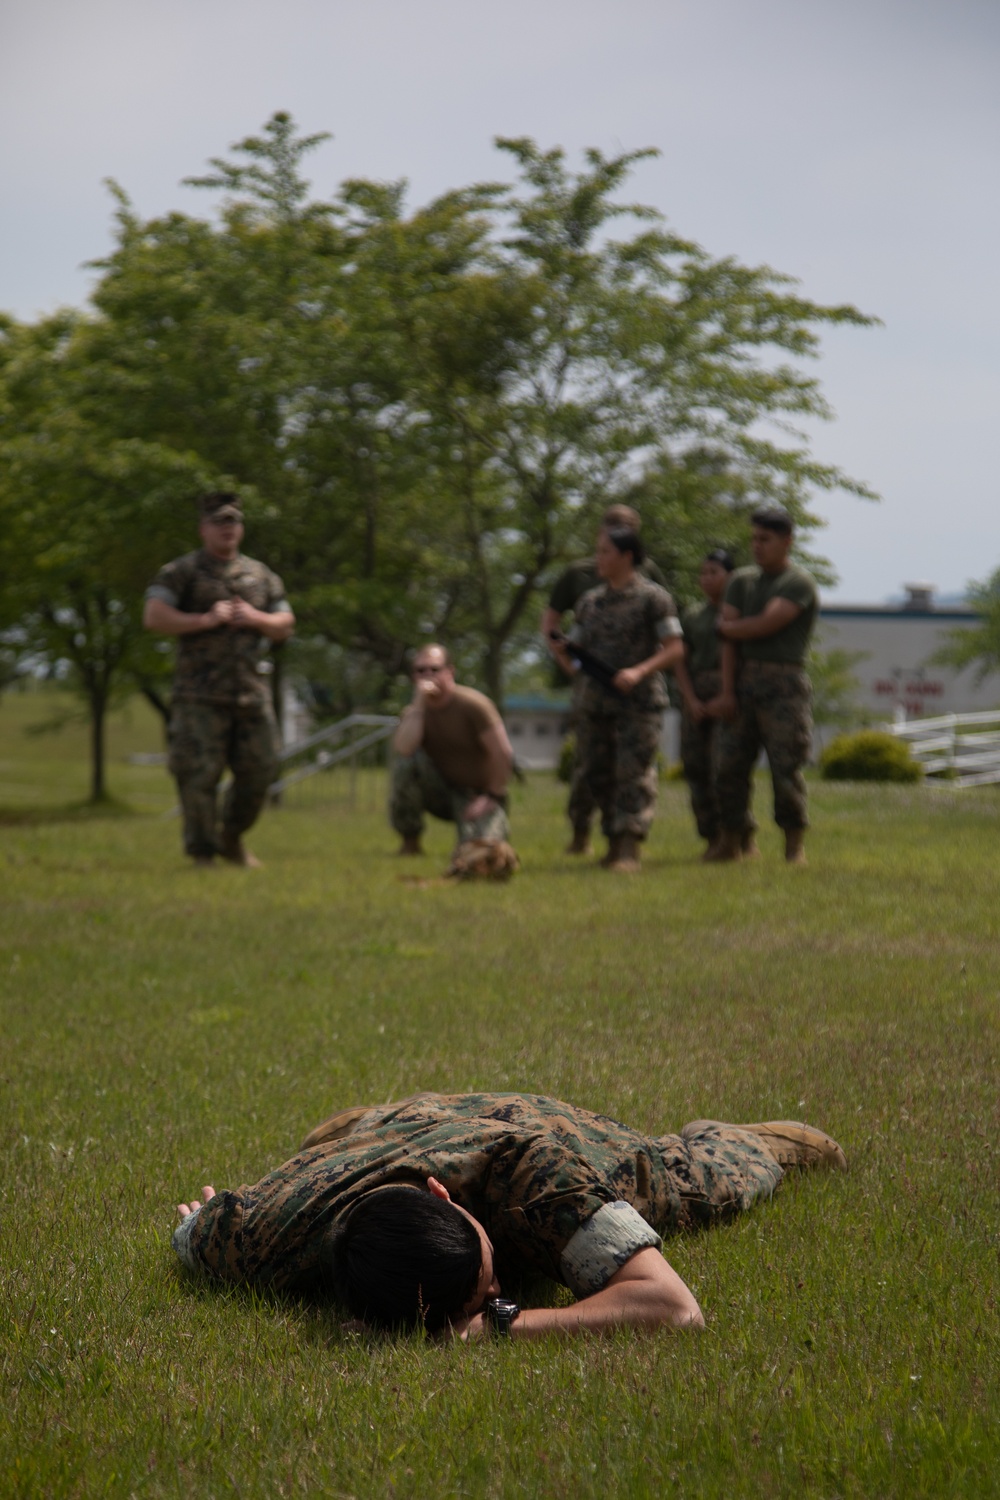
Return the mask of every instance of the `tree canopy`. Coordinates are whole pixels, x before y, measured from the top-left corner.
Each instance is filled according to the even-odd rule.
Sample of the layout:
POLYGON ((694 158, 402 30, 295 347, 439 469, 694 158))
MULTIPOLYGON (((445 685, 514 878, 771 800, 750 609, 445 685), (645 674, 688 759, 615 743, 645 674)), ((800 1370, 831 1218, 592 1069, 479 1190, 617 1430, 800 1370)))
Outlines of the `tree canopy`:
POLYGON ((381 702, 391 693, 409 644, 432 635, 447 638, 465 673, 499 698, 507 667, 531 639, 539 596, 566 560, 589 551, 600 511, 621 499, 642 509, 648 546, 682 597, 690 592, 702 551, 721 541, 745 551, 747 511, 768 500, 788 506, 806 537, 816 525, 809 497, 836 488, 871 497, 864 485, 812 458, 795 422, 830 415, 816 378, 805 370, 825 326, 875 322, 850 305, 826 307, 805 299, 788 276, 709 254, 673 232, 653 209, 620 198, 640 152, 608 157, 591 150, 578 170, 527 138, 498 140, 515 181, 474 183, 408 211, 404 184, 346 180, 329 202, 312 200, 302 161, 324 136, 301 136, 281 112, 189 184, 223 195, 216 217, 172 213, 143 222, 116 184, 116 245, 103 262, 90 309, 27 325, 5 324, 0 351, 0 520, 12 522, 9 545, 25 560, 17 587, 4 586, 3 615, 46 622, 45 648, 72 660, 71 643, 109 629, 86 624, 95 608, 129 624, 129 644, 107 661, 114 677, 142 675, 142 638, 134 636, 137 594, 163 557, 193 545, 193 495, 205 485, 239 488, 248 507, 248 548, 283 574, 311 652, 331 651, 358 664, 339 679, 381 702))

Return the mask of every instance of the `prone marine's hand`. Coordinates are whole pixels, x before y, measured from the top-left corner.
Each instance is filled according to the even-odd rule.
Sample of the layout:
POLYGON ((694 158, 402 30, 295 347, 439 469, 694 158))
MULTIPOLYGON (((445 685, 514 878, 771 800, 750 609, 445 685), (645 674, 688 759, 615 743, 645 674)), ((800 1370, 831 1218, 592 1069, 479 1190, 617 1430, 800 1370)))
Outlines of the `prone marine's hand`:
MULTIPOLYGON (((190 1203, 181 1203, 177 1205, 178 1220, 181 1222, 202 1205, 194 1200, 190 1203)), ((207 1204, 216 1194, 216 1190, 211 1185, 205 1185, 202 1190, 202 1203, 207 1204)))

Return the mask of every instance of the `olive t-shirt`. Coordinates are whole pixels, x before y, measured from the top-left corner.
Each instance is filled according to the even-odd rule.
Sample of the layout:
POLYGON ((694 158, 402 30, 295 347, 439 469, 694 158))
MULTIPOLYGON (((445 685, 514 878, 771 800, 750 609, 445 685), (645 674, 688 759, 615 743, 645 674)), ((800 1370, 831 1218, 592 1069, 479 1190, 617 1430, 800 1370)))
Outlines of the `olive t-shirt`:
POLYGON ((768 574, 753 566, 736 571, 726 589, 725 602, 737 609, 740 617, 755 616, 763 612, 769 601, 775 598, 786 599, 800 607, 801 613, 785 627, 772 635, 758 640, 739 642, 739 652, 742 659, 800 665, 804 663, 818 608, 818 596, 815 582, 809 572, 790 564, 779 574, 768 574))
MULTIPOLYGON (((583 595, 602 583, 593 558, 585 558, 570 564, 555 582, 548 602, 549 606, 561 615, 575 610, 583 595)), ((665 588, 666 580, 655 562, 647 558, 636 568, 638 573, 665 588)))
POLYGON ((483 733, 502 722, 499 712, 490 699, 473 689, 456 684, 447 703, 438 708, 425 707, 422 747, 446 781, 455 786, 476 791, 499 790, 487 786, 489 767, 488 756, 481 740, 483 733))
POLYGON ((707 671, 717 671, 720 667, 720 639, 715 628, 719 613, 718 607, 706 599, 701 605, 694 606, 685 611, 682 617, 683 634, 687 652, 689 673, 694 674, 707 671))

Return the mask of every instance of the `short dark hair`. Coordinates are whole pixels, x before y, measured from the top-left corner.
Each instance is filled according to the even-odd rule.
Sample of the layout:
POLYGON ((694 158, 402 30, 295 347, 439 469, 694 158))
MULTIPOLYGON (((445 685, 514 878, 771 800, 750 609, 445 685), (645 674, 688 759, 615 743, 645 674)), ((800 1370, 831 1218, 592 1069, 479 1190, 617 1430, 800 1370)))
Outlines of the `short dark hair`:
POLYGON ((735 567, 735 562, 732 554, 726 547, 718 546, 707 551, 703 560, 715 562, 728 572, 732 572, 735 567))
POLYGON ((604 513, 602 519, 602 525, 605 530, 611 527, 623 527, 638 532, 641 527, 641 518, 639 513, 634 507, 621 503, 617 503, 610 506, 604 513))
POLYGON ((792 536, 794 523, 791 515, 785 508, 778 506, 760 508, 752 513, 751 518, 752 525, 772 531, 783 536, 792 536))
POLYGON ((619 552, 623 554, 627 552, 632 554, 634 566, 639 566, 645 559, 645 550, 636 530, 630 527, 616 526, 605 526, 603 529, 605 534, 619 552))
POLYGON ((327 1237, 328 1260, 335 1294, 357 1319, 385 1330, 424 1327, 433 1334, 458 1317, 475 1292, 482 1267, 482 1244, 474 1227, 452 1203, 410 1187, 402 1186, 375 1190, 362 1197, 327 1237))

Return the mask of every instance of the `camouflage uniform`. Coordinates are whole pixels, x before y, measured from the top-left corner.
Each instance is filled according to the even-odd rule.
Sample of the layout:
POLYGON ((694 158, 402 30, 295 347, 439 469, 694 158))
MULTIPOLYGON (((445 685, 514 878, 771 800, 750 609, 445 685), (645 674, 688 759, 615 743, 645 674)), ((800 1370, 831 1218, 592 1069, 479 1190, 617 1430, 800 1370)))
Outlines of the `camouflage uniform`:
POLYGON ((346 1135, 304 1149, 254 1186, 221 1193, 188 1217, 173 1236, 174 1248, 188 1266, 232 1280, 298 1291, 320 1291, 324 1281, 324 1239, 337 1218, 366 1193, 389 1184, 424 1188, 430 1174, 438 1178, 453 1198, 482 1224, 493 1244, 500 1279, 533 1271, 559 1281, 581 1296, 598 1291, 631 1256, 665 1236, 727 1218, 772 1195, 783 1173, 758 1136, 737 1127, 704 1124, 684 1136, 645 1137, 612 1119, 555 1100, 519 1094, 424 1095, 354 1114, 346 1135))
MULTIPOLYGON (((720 719, 708 717, 696 723, 682 700, 681 707, 680 752, 698 834, 710 844, 716 839, 722 827, 717 784, 720 719)), ((720 610, 708 600, 684 613, 682 620, 689 673, 696 697, 702 702, 708 702, 721 693, 720 639, 714 629, 720 610)), ((743 832, 748 835, 755 831, 756 823, 747 809, 743 832)))
MULTIPOLYGON (((578 707, 577 752, 581 772, 602 812, 602 830, 609 839, 627 835, 643 840, 651 827, 657 792, 656 756, 659 744, 662 713, 668 702, 662 674, 656 672, 620 698, 581 672, 577 680, 578 707)), ((661 587, 637 575, 624 589, 613 589, 605 584, 587 593, 580 602, 570 638, 616 670, 637 664, 654 655, 668 639, 682 634, 672 597, 661 587)))
MULTIPOLYGON (((223 626, 179 637, 169 725, 169 767, 176 780, 182 808, 184 849, 191 857, 209 858, 220 849, 220 838, 235 840, 255 822, 278 768, 278 735, 268 678, 260 672, 267 643, 257 631, 223 626), (234 775, 222 807, 220 828, 217 800, 217 786, 227 764, 234 775)), ((166 564, 145 594, 189 614, 207 613, 216 601, 240 598, 263 612, 276 613, 289 610, 280 578, 263 564, 240 554, 228 562, 200 549, 166 564)))
POLYGON ((404 838, 419 838, 423 830, 425 812, 456 825, 458 843, 470 840, 509 841, 510 835, 506 797, 493 800, 487 810, 475 819, 465 818, 465 808, 480 794, 476 789, 456 787, 446 780, 425 751, 419 749, 409 756, 396 758, 393 765, 390 799, 390 820, 393 828, 404 838))
POLYGON ((785 598, 800 606, 800 615, 774 636, 740 643, 737 686, 738 716, 720 726, 717 777, 722 824, 726 829, 743 832, 749 807, 753 767, 762 747, 767 753, 773 786, 775 823, 786 832, 808 827, 806 786, 802 773, 812 743, 811 685, 803 665, 819 606, 815 582, 805 570, 790 565, 779 575, 768 575, 755 567, 738 570, 727 587, 726 602, 735 605, 741 618, 761 614, 771 598, 785 598))
MULTIPOLYGON (((555 582, 547 605, 562 615, 575 610, 582 597, 601 582, 592 556, 570 564, 555 582)), ((593 793, 584 774, 583 762, 578 739, 571 775, 567 814, 573 828, 580 834, 588 834, 596 804, 593 793)), ((667 582, 655 562, 647 557, 637 569, 643 576, 664 587, 667 582)), ((574 679, 570 724, 578 736, 580 713, 580 679, 574 679)), ((556 686, 563 686, 565 681, 561 668, 555 667, 556 686)))

